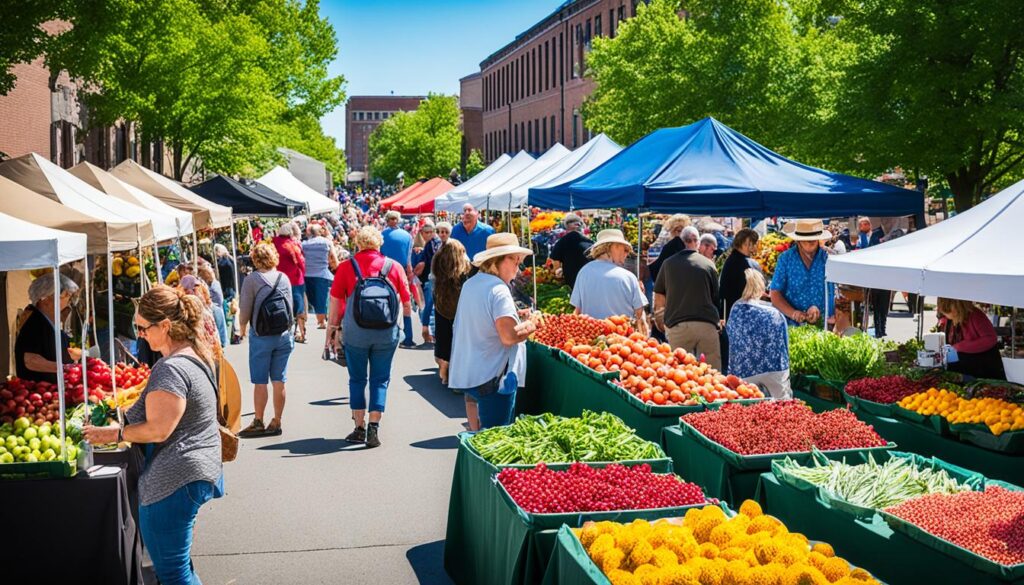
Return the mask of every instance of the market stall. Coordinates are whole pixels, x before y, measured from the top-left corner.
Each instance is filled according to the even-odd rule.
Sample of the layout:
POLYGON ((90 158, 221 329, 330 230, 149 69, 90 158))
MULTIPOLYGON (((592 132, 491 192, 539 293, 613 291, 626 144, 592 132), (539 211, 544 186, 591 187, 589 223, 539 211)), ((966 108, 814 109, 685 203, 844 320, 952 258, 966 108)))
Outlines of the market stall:
POLYGON ((487 204, 487 199, 492 189, 499 186, 515 176, 532 164, 536 159, 525 151, 520 151, 510 160, 485 176, 491 167, 481 172, 477 177, 457 186, 451 191, 435 199, 434 207, 436 211, 441 211, 453 213, 461 213, 463 206, 468 203, 479 209, 484 209, 487 204))
POLYGON ((208 201, 190 191, 174 180, 148 169, 129 159, 122 162, 109 172, 117 178, 155 197, 174 208, 192 213, 194 228, 198 230, 227 227, 231 225, 232 209, 208 201))
POLYGON ((983 512, 979 505, 987 497, 1004 500, 1022 498, 998 492, 998 488, 1020 491, 1017 487, 993 481, 976 472, 950 465, 940 459, 889 451, 870 460, 851 455, 845 462, 821 462, 802 465, 792 461, 777 464, 759 477, 758 498, 766 512, 780 518, 792 529, 826 540, 840 548, 852 563, 870 568, 877 577, 891 583, 1024 583, 1024 553, 1004 541, 1011 535, 1001 529, 1000 515, 1012 517, 1014 510, 983 512), (893 515, 906 508, 916 509, 925 503, 968 497, 975 505, 949 517, 951 522, 963 525, 959 546, 941 539, 893 515), (964 548, 973 546, 979 551, 1006 551, 1008 565, 988 558, 964 548))
POLYGON ((302 202, 306 204, 308 216, 340 211, 340 204, 311 188, 293 175, 288 170, 281 167, 276 166, 255 181, 290 199, 302 202))
POLYGON ((650 517, 654 510, 617 510, 609 513, 535 514, 525 512, 499 484, 496 478, 503 469, 529 469, 544 460, 551 469, 567 469, 569 462, 582 459, 599 468, 612 463, 647 464, 653 473, 670 473, 671 465, 658 445, 642 440, 613 415, 588 412, 581 418, 563 419, 549 415, 521 417, 509 427, 497 427, 475 435, 461 433, 451 491, 444 557, 445 570, 457 584, 486 583, 537 583, 542 575, 554 543, 554 531, 565 522, 578 527, 586 519, 650 517), (572 434, 574 447, 582 452, 589 451, 590 457, 563 452, 550 438, 557 435, 565 437, 572 434), (506 445, 520 445, 518 457, 505 455, 506 445))
MULTIPOLYGON (((41 523, 55 525, 70 521, 79 526, 88 526, 90 536, 61 552, 61 562, 33 568, 48 582, 98 582, 116 584, 141 583, 141 542, 128 506, 127 488, 124 468, 115 468, 107 475, 91 477, 78 469, 78 447, 70 438, 64 412, 66 387, 63 377, 57 376, 56 402, 60 415, 52 426, 48 418, 41 425, 24 416, 0 425, 0 436, 4 439, 0 456, 0 476, 5 496, 19 505, 7 507, 4 521, 13 526, 40 526, 42 514, 61 514, 61 521, 54 517, 41 523), (54 502, 89 502, 88 506, 55 507, 54 502), (49 481, 36 479, 40 477, 69 478, 75 479, 49 481)), ((52 278, 58 295, 60 290, 60 265, 85 259, 87 252, 87 236, 41 227, 5 214, 0 215, 0 271, 7 272, 49 269, 48 273, 39 274, 38 278, 52 278)), ((4 184, 5 178, 0 183, 5 195, 25 195, 4 184)), ((61 323, 60 304, 55 303, 52 323, 61 323)), ((63 371, 62 352, 56 351, 57 371, 63 371)), ((60 328, 54 327, 54 344, 61 345, 60 328)))
POLYGON ((419 214, 432 213, 434 210, 434 203, 437 198, 453 189, 453 185, 443 178, 436 178, 428 180, 424 183, 421 189, 405 199, 394 204, 393 209, 397 210, 404 214, 419 214))
POLYGON ((520 171, 503 182, 490 188, 485 205, 486 207, 500 210, 511 209, 517 209, 526 204, 526 198, 513 198, 511 192, 515 189, 520 189, 534 182, 536 178, 567 157, 572 152, 560 143, 555 144, 520 171))
POLYGON ((411 184, 394 194, 380 201, 379 206, 381 210, 390 210, 392 205, 405 200, 416 194, 420 188, 424 186, 426 182, 424 179, 411 184))
POLYGON ((261 193, 244 184, 222 175, 216 175, 189 189, 206 200, 231 208, 235 217, 255 216, 278 217, 293 217, 303 212, 304 203, 288 199, 282 196, 274 197, 268 194, 261 193))
POLYGON ((568 182, 582 176, 601 165, 621 150, 622 148, 603 133, 601 133, 569 153, 529 180, 518 185, 510 187, 506 193, 503 189, 496 193, 497 197, 510 197, 516 207, 527 202, 530 189, 534 187, 543 188, 568 182))

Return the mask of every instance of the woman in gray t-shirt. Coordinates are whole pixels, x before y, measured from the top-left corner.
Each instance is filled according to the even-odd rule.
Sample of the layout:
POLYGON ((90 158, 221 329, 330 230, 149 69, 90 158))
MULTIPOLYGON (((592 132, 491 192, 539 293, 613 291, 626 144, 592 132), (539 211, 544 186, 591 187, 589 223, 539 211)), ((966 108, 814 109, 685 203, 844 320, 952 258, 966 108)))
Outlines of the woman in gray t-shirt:
POLYGON ((89 443, 98 444, 126 441, 143 446, 146 466, 139 480, 139 509, 140 531, 153 562, 155 572, 162 583, 197 583, 189 555, 194 524, 199 508, 212 498, 223 495, 221 446, 217 420, 217 396, 209 348, 199 342, 204 308, 198 298, 164 285, 158 285, 141 297, 135 324, 138 334, 147 340, 151 348, 165 356, 154 365, 148 384, 139 399, 126 413, 127 425, 122 428, 115 423, 105 427, 86 426, 82 431, 89 443))

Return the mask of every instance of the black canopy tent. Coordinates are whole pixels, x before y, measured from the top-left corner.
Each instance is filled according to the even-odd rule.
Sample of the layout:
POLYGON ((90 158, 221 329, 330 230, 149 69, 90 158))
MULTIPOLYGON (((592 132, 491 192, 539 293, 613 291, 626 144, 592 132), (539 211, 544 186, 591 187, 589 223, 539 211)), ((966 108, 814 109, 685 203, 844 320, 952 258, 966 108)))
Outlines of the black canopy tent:
POLYGON ((304 204, 287 198, 272 190, 256 183, 247 185, 222 175, 215 176, 189 189, 204 198, 221 205, 230 206, 236 216, 292 217, 304 213, 304 204))

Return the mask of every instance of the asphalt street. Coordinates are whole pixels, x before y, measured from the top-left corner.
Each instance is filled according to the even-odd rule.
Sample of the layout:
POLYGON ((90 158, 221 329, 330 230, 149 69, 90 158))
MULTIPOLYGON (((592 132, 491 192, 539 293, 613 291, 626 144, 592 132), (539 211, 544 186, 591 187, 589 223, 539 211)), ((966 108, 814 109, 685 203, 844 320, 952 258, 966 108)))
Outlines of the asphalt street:
MULTIPOLYGON (((289 364, 282 436, 243 440, 237 460, 225 465, 226 496, 204 506, 197 521, 192 557, 203 584, 450 584, 442 568, 443 543, 458 431, 463 430, 464 412, 461 399, 439 385, 431 349, 398 349, 394 361, 386 411, 380 427, 382 446, 373 450, 347 444, 343 439, 352 429, 346 368, 321 360, 324 332, 312 328, 307 345, 297 345, 289 364)), ((227 356, 237 370, 243 389, 243 427, 251 420, 252 400, 248 374, 247 344, 229 347, 227 356)))

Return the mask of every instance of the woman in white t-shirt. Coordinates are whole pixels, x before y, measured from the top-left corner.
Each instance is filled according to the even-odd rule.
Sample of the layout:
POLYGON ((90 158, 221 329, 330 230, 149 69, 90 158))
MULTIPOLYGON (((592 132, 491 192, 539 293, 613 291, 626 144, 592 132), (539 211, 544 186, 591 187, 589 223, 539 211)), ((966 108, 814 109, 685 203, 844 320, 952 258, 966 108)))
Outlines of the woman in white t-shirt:
POLYGON ((633 249, 619 229, 606 229, 599 232, 596 243, 587 251, 594 260, 584 266, 579 273, 570 300, 577 313, 581 313, 599 319, 617 315, 625 315, 634 317, 642 333, 647 334, 647 322, 644 312, 646 300, 635 275, 621 266, 633 249))
POLYGON ((485 250, 476 254, 472 262, 480 271, 467 280, 462 288, 455 316, 452 352, 449 373, 449 387, 462 390, 477 402, 481 429, 511 424, 516 390, 525 380, 525 341, 537 328, 532 321, 521 321, 508 284, 514 279, 524 258, 533 252, 519 246, 516 235, 509 233, 499 233, 488 236, 485 250))

